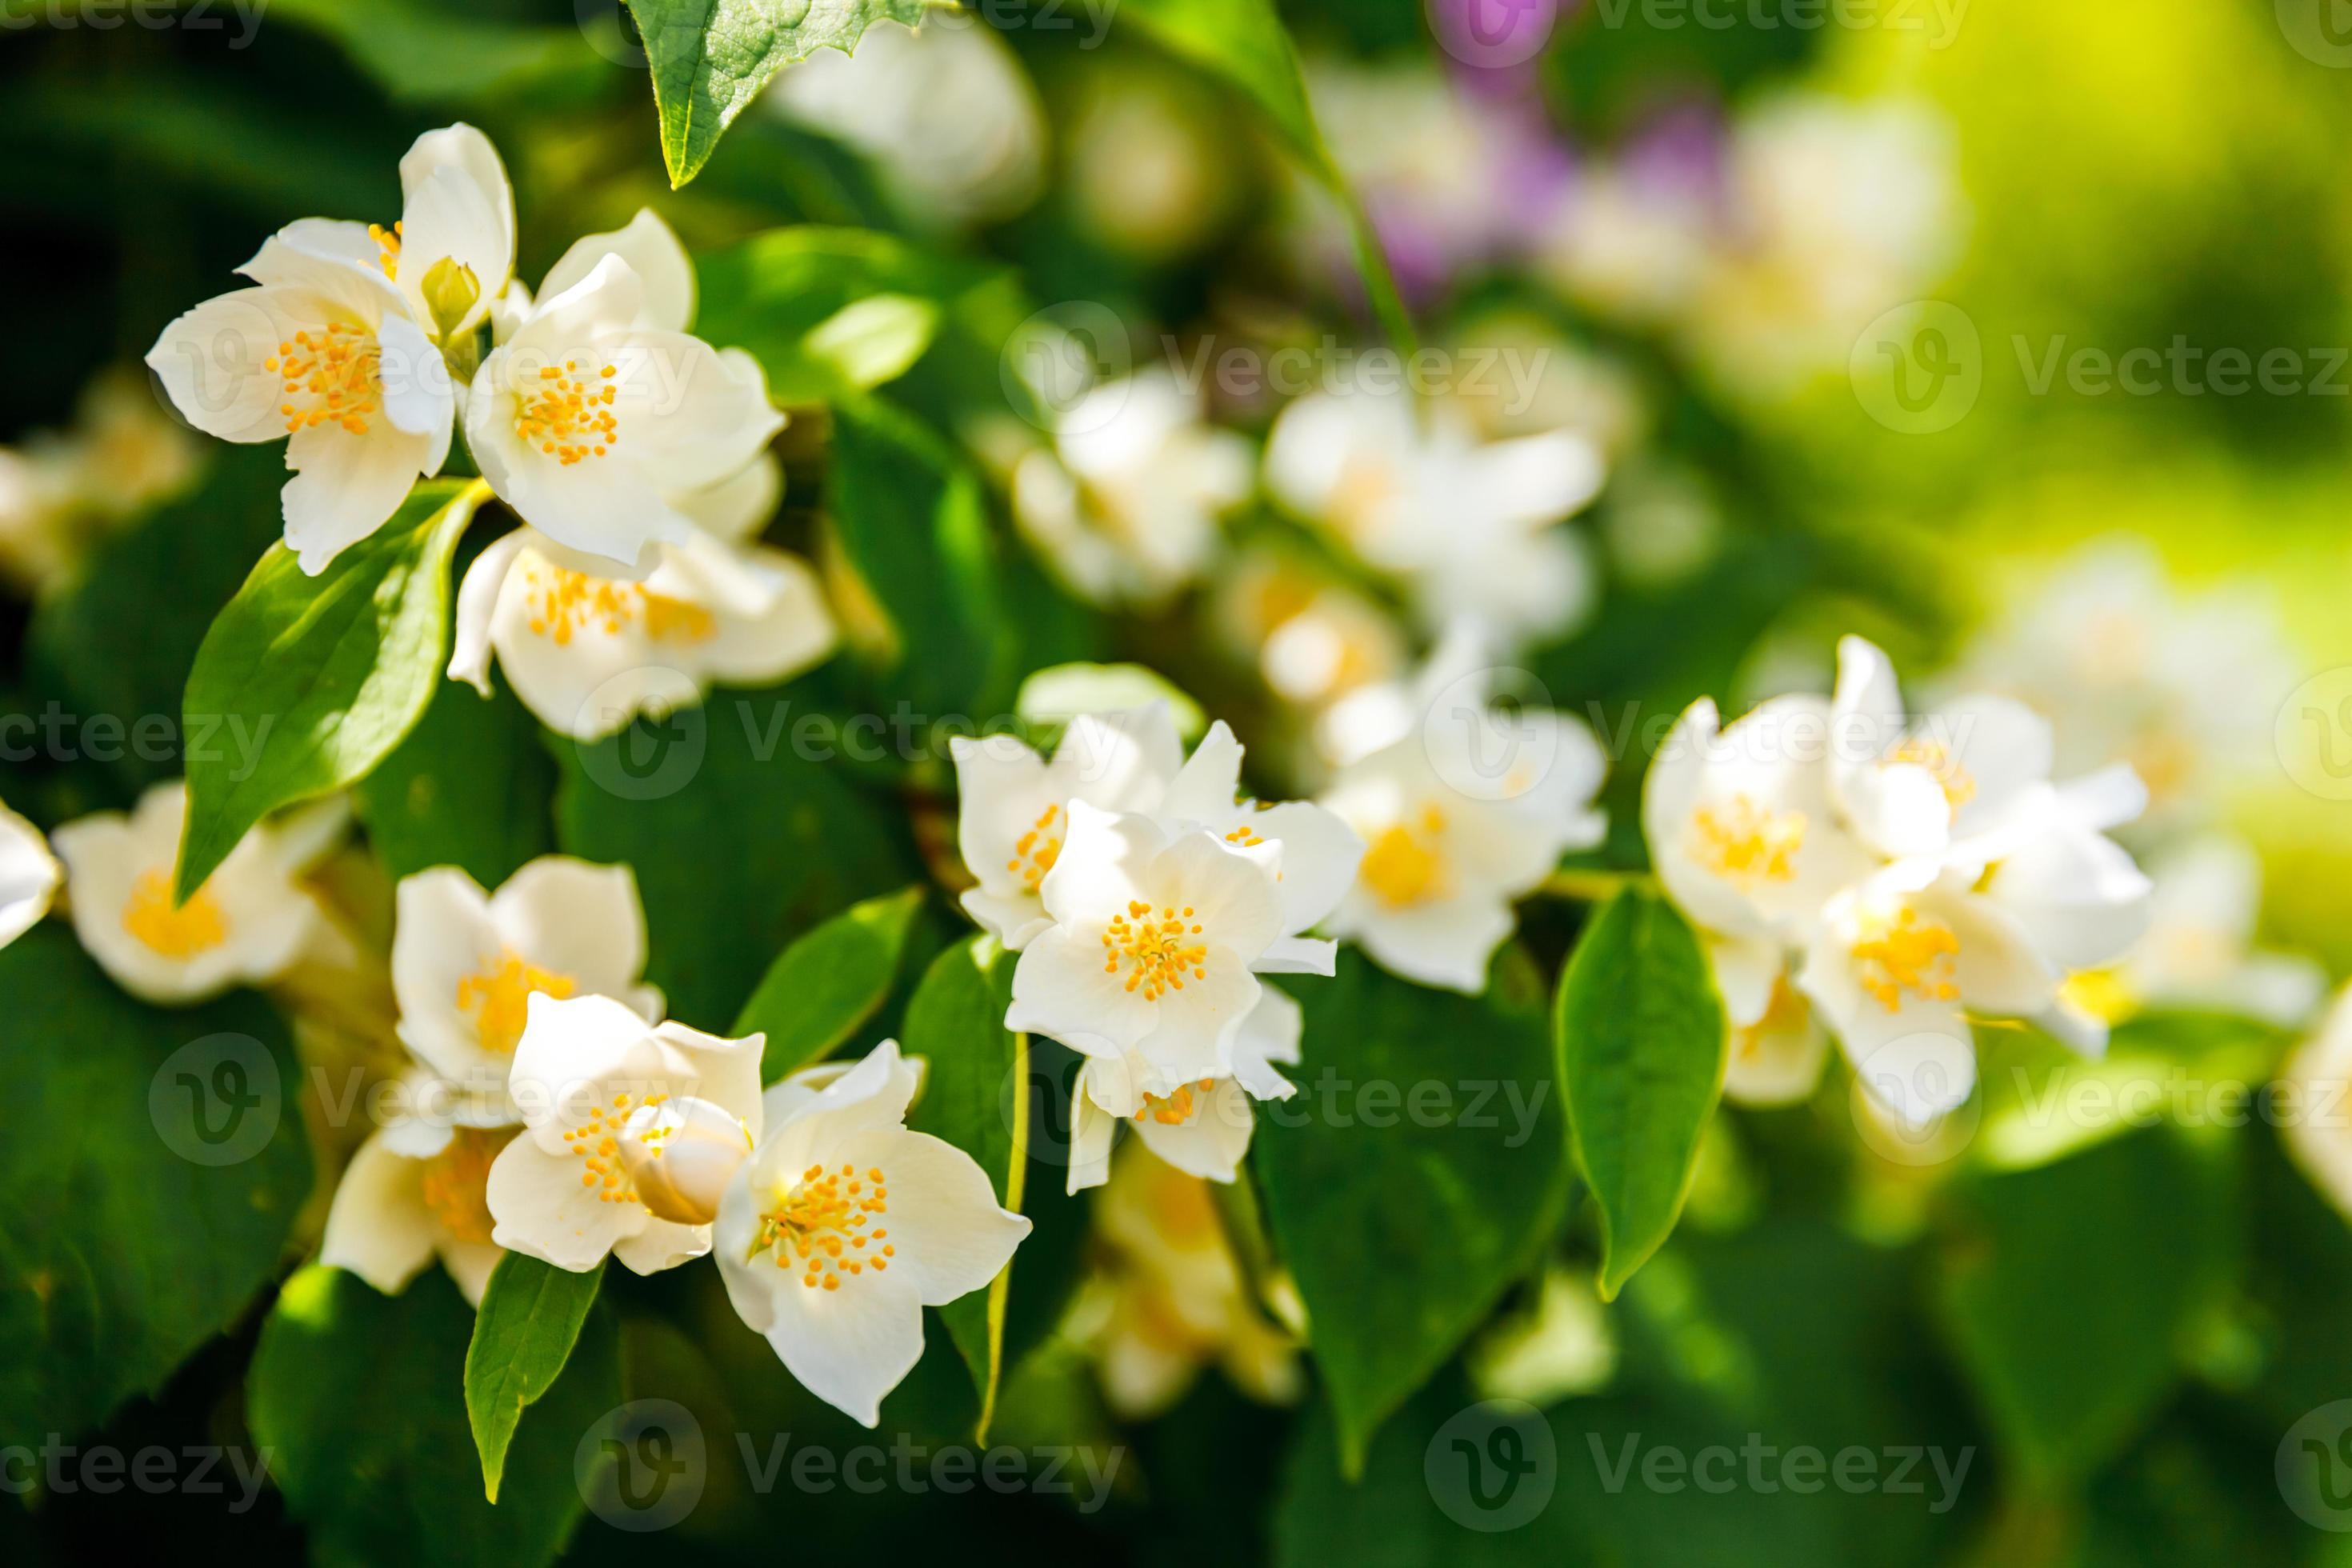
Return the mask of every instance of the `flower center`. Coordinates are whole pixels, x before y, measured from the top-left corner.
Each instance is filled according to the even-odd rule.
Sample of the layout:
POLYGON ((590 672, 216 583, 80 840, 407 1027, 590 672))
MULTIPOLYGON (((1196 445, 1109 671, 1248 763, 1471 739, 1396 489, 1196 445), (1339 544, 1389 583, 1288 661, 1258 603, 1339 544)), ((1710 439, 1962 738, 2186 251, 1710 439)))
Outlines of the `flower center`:
POLYGON ((1702 806, 1692 818, 1686 847, 1690 858, 1715 874, 1745 888, 1765 881, 1788 882, 1796 876, 1796 858, 1804 837, 1808 821, 1802 811, 1771 812, 1742 794, 1722 807, 1702 806))
POLYGON ((1399 478, 1393 466, 1383 458, 1360 453, 1348 459, 1334 487, 1325 512, 1333 530, 1346 539, 1360 539, 1370 531, 1400 490, 1399 478))
POLYGON ((134 885, 121 919, 124 930, 163 957, 183 961, 221 945, 229 935, 226 915, 209 891, 202 889, 176 910, 172 903, 170 875, 157 868, 142 872, 134 885))
POLYGON ((304 330, 278 345, 278 354, 264 361, 263 370, 280 375, 283 395, 279 410, 289 434, 331 422, 353 434, 364 434, 369 427, 365 416, 379 408, 381 350, 373 335, 355 325, 333 321, 316 331, 304 330))
POLYGON ((1432 805, 1423 806, 1416 822, 1392 824, 1373 839, 1360 862, 1360 874, 1366 887, 1392 908, 1407 908, 1441 897, 1445 884, 1445 864, 1439 841, 1447 825, 1443 810, 1432 805))
POLYGON ((1898 1011, 1906 995, 1920 1000, 1952 1001, 1958 996, 1952 974, 1960 942, 1948 925, 1924 919, 1907 904, 1892 914, 1864 914, 1850 952, 1862 972, 1862 988, 1890 1012, 1898 1011))
POLYGON ((529 995, 537 991, 561 1000, 573 995, 576 983, 569 976, 540 969, 509 948, 493 964, 458 982, 455 1000, 460 1012, 473 1015, 479 1041, 485 1050, 502 1056, 514 1052, 527 1024, 529 995))
MULTIPOLYGON (((634 1103, 628 1092, 616 1092, 608 1106, 593 1106, 582 1126, 565 1131, 562 1136, 571 1152, 583 1160, 581 1185, 596 1189, 599 1202, 642 1204, 633 1183, 628 1179, 619 1151, 619 1140, 634 1103)), ((643 1103, 656 1107, 667 1100, 667 1094, 647 1095, 643 1103)))
POLYGON ((372 222, 367 227, 370 237, 380 250, 379 266, 386 278, 396 278, 402 250, 404 222, 396 221, 388 230, 372 222))
POLYGON ((1183 990, 1187 970, 1192 979, 1205 979, 1206 945, 1186 940, 1202 932, 1202 925, 1190 922, 1195 912, 1192 907, 1162 907, 1159 920, 1153 920, 1150 903, 1137 900, 1129 902, 1127 914, 1114 917, 1100 939, 1106 951, 1105 973, 1115 974, 1127 970, 1124 989, 1131 994, 1140 989, 1146 1000, 1157 1002, 1166 992, 1183 990))
POLYGON ((617 367, 607 363, 592 376, 579 374, 579 362, 568 359, 561 368, 550 365, 538 371, 538 384, 519 398, 514 422, 517 435, 568 467, 591 457, 604 458, 619 438, 618 418, 612 406, 616 395, 613 382, 617 367))
POLYGON ((1202 1079, 1195 1084, 1179 1085, 1168 1097, 1144 1095, 1141 1106, 1133 1113, 1133 1120, 1139 1122, 1148 1117, 1159 1125, 1176 1126, 1187 1122, 1205 1101, 1205 1096, 1214 1086, 1214 1079, 1202 1079))
POLYGON ((1007 862, 1006 870, 1020 876, 1029 892, 1035 892, 1058 858, 1064 841, 1056 830, 1063 818, 1059 805, 1049 805, 1015 845, 1013 858, 1007 862))
POLYGON ((776 1207, 762 1215, 749 1257, 773 1248, 776 1267, 799 1269, 804 1289, 838 1289, 844 1274, 856 1276, 870 1266, 877 1273, 886 1272, 896 1247, 887 1242, 887 1229, 868 1226, 887 1210, 885 1172, 870 1166, 861 1178, 853 1165, 845 1163, 834 1171, 813 1163, 776 1207))
POLYGON ((487 1205, 487 1181, 492 1163, 511 1133, 508 1129, 457 1129, 448 1145, 426 1161, 421 1184, 423 1201, 443 1231, 454 1239, 475 1244, 490 1243, 495 1222, 487 1205))
POLYGON ((1764 1013, 1753 1023, 1738 1030, 1733 1052, 1743 1060, 1752 1060, 1761 1054, 1766 1038, 1791 1030, 1805 1022, 1806 1004, 1783 974, 1775 977, 1764 1013))
POLYGON ((1977 795, 1977 784, 1945 744, 1915 737, 1905 741, 1889 752, 1885 760, 1888 765, 1906 763, 1923 768, 1935 776, 1951 811, 1956 813, 1977 795))
POLYGON ((716 617, 699 606, 648 591, 638 584, 598 578, 551 563, 533 563, 528 569, 530 628, 534 634, 550 637, 560 647, 568 646, 576 631, 591 626, 607 636, 617 636, 642 616, 647 635, 657 640, 702 643, 717 634, 716 617))

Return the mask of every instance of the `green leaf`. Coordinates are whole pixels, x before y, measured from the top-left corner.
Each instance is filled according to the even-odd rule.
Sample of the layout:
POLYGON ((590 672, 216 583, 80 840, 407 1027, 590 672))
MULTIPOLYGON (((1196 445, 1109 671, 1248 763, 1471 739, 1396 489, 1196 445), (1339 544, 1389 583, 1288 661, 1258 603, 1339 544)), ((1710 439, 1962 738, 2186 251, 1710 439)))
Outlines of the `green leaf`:
POLYGON ((902 812, 853 790, 841 769, 798 753, 793 734, 814 687, 797 683, 760 692, 717 692, 702 706, 637 724, 600 742, 562 744, 556 806, 558 843, 564 851, 592 860, 634 867, 651 938, 646 979, 665 990, 673 1016, 709 1028, 737 1017, 779 951, 856 900, 905 887, 923 874, 902 812))
POLYGON ((657 106, 664 159, 674 189, 692 180, 709 158, 722 132, 783 66, 807 58, 822 47, 850 52, 872 22, 887 19, 913 26, 929 10, 950 5, 950 0, 626 0, 644 43, 657 106))
POLYGON ((831 510, 843 553, 892 625, 898 647, 891 675, 921 713, 933 720, 950 714, 976 715, 996 707, 990 700, 1004 683, 999 640, 1000 584, 978 482, 967 466, 919 422, 885 405, 864 400, 837 406, 831 510))
POLYGON ((0 993, 10 999, 0 1030, 0 1061, 16 1113, 0 1155, 0 1331, 11 1351, 0 1363, 0 1444, 40 1444, 50 1431, 70 1434, 94 1427, 129 1396, 154 1389, 191 1352, 229 1326, 278 1268, 295 1215, 311 1188, 311 1163, 297 1103, 299 1072, 284 1024, 257 997, 242 993, 191 1009, 151 1008, 119 991, 62 924, 38 926, 0 952, 0 993))
POLYGON ((2175 1387, 2191 1335, 2231 1289, 2238 1271, 2239 1176, 2229 1145, 2158 1124, 2096 1144, 2051 1163, 2022 1171, 1975 1173, 1959 1184, 1935 1295, 1944 1328, 1984 1412, 2022 1468, 2039 1482, 2061 1486, 2082 1479, 2118 1452, 2175 1387))
POLYGON ((407 737, 352 792, 355 810, 389 876, 396 879, 440 864, 458 866, 486 888, 495 889, 529 860, 551 850, 553 843, 551 803, 556 772, 537 721, 507 689, 487 700, 458 682, 438 681, 424 717, 407 737))
POLYGON ((1271 0, 1122 0, 1118 19, 1138 25, 1164 48, 1234 88, 1260 111, 1295 156, 1339 199, 1351 226, 1358 259, 1370 300, 1394 348, 1409 356, 1417 349, 1417 338, 1370 217, 1349 190, 1315 121, 1293 44, 1271 0))
POLYGON ((188 898, 268 812, 352 784, 363 777, 396 746, 423 714, 446 662, 450 611, 450 563, 456 544, 487 488, 457 479, 422 483, 381 530, 341 552, 319 576, 307 575, 284 544, 272 545, 207 633, 188 679, 184 701, 190 801, 176 879, 177 897, 188 898))
POLYGON ((385 1297, 341 1270, 312 1266, 289 1279, 261 1331, 246 1390, 248 1422, 292 1514, 307 1527, 310 1560, 322 1564, 535 1565, 552 1562, 582 1517, 583 1476, 574 1479, 583 1444, 623 1400, 618 1333, 610 1310, 592 1312, 562 1374, 524 1415, 506 1457, 499 1504, 486 1500, 468 1430, 462 1376, 475 1318, 441 1269, 427 1268, 396 1297, 385 1297))
POLYGON ((568 1271, 520 1253, 508 1252, 495 1265, 478 1311, 465 1362, 464 1383, 467 1417, 479 1458, 486 1500, 496 1504, 508 1451, 525 1410, 550 1391, 570 1358, 602 1283, 603 1266, 585 1272, 568 1271))
POLYGON ((614 16, 595 16, 584 6, 568 26, 527 25, 483 16, 479 7, 437 0, 269 0, 272 15, 330 37, 394 100, 436 103, 491 101, 510 115, 519 97, 575 101, 602 96, 628 47, 614 16))
POLYGON ((1557 1230, 1565 1207, 1568 1173, 1539 976, 1515 948, 1499 958, 1488 994, 1476 998, 1411 985, 1343 949, 1335 978, 1286 986, 1305 1009, 1304 1073, 1292 1100, 1260 1104, 1253 1158, 1276 1251, 1296 1279, 1349 1471, 1359 1470, 1370 1435, 1452 1352, 1529 1268, 1557 1230))
POLYGON ((762 1080, 770 1084, 826 1057, 845 1043, 879 1010, 893 986, 925 889, 917 886, 857 903, 789 945, 778 957, 729 1032, 736 1039, 765 1032, 762 1080))
POLYGON ((1198 702, 1167 678, 1144 666, 1131 663, 1105 664, 1066 663, 1035 670, 1023 679, 1015 701, 1015 712, 1025 722, 1037 727, 1040 745, 1045 745, 1077 716, 1145 705, 1156 700, 1167 701, 1178 734, 1189 743, 1199 739, 1207 728, 1207 716, 1198 702))
POLYGON ((1602 1219, 1601 1296, 1611 1300, 1672 1232, 1690 1187, 1702 1136, 1720 1094, 1727 1039, 1724 1017, 1706 956, 1689 925, 1661 896, 1638 887, 1621 893, 1593 917, 1563 974, 1555 1008, 1559 1068, 1577 1168, 1592 1191, 1602 1219))

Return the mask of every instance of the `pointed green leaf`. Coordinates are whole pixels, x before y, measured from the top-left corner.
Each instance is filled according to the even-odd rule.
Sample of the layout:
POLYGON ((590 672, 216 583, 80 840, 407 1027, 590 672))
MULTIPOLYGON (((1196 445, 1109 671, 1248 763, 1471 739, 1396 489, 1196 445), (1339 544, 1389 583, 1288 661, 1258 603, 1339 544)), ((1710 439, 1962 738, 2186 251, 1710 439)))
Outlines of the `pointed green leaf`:
POLYGON ((379 531, 343 551, 317 576, 307 575, 283 543, 272 545, 207 633, 188 679, 184 702, 189 807, 176 879, 178 897, 189 897, 268 812, 357 783, 398 745, 425 711, 447 656, 452 552, 486 487, 455 479, 423 483, 379 531))
POLYGON ((548 1393, 567 1363, 597 1296, 603 1267, 583 1272, 567 1271, 522 1254, 509 1252, 495 1266, 479 1305, 465 1361, 464 1384, 467 1416, 480 1464, 486 1500, 496 1503, 509 1446, 526 1408, 548 1393))
POLYGON ((766 1033, 761 1079, 769 1084, 824 1058, 847 1041, 880 1009, 894 983, 925 890, 919 885, 857 903, 787 946, 775 961, 730 1032, 734 1038, 766 1033))
POLYGON ((871 23, 887 19, 914 26, 929 10, 950 6, 953 0, 626 0, 640 34, 653 79, 665 162, 674 189, 692 180, 709 160, 722 132, 783 66, 807 58, 822 47, 850 53, 871 23))
POLYGON ((1343 950, 1335 978, 1286 985, 1306 1013, 1297 1094, 1259 1105, 1252 1157, 1275 1247, 1306 1304, 1312 1349, 1337 1419, 1344 1465, 1357 1472, 1371 1435, 1461 1344, 1553 1238, 1566 1206, 1567 1164, 1539 977, 1522 953, 1508 948, 1497 959, 1489 993, 1477 998, 1412 985, 1343 950))
POLYGON ((1716 1107, 1723 1078, 1727 1032, 1709 966, 1696 937, 1680 913, 1656 893, 1637 887, 1621 893, 1592 918, 1562 976, 1555 1015, 1560 1079, 1577 1168, 1591 1189, 1603 1223, 1601 1294, 1610 1300, 1672 1232, 1690 1187, 1702 1134, 1716 1107))

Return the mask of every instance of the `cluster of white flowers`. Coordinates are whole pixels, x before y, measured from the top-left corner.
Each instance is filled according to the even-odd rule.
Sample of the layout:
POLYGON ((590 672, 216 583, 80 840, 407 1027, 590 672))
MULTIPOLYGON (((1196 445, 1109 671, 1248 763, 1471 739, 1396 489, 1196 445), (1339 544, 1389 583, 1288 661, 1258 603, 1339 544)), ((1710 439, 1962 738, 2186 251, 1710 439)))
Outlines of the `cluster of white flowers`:
POLYGON ((2105 1024, 2067 1003, 2067 976, 2110 963, 2138 938, 2149 921, 2152 884, 2105 831, 2138 816, 2146 793, 2127 766, 2053 784, 2051 727, 2024 706, 1995 696, 1963 699, 1915 721, 1906 715, 1890 661, 1874 644, 1852 636, 1842 641, 1834 697, 1779 697, 1723 729, 1712 701, 1694 703, 1656 756, 1645 786, 1643 824, 1658 876, 1672 899, 1704 933, 1734 1032, 1725 1088, 1734 1098, 1769 1104, 1810 1091, 1833 1033, 1871 1096, 1906 1125, 1924 1125, 1966 1100, 1976 1079, 1970 1019, 1984 1016, 2029 1019, 2085 1053, 2104 1048, 2105 1024))
POLYGON ((110 371, 92 382, 83 395, 72 427, 35 433, 16 447, 0 447, 0 578, 33 594, 45 591, 68 574, 102 534, 176 494, 191 482, 202 463, 196 443, 158 407, 138 378, 110 371))

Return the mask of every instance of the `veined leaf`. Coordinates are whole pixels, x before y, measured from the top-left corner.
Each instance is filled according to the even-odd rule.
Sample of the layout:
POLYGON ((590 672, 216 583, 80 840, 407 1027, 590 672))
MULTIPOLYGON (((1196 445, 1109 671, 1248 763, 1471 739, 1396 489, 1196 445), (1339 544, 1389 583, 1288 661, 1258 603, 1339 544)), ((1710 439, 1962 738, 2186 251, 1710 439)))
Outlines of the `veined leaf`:
POLYGON ((496 1504, 508 1451, 524 1411, 549 1391, 568 1361, 598 1293, 603 1267, 585 1272, 566 1271, 523 1254, 509 1252, 495 1266, 478 1310, 465 1362, 464 1383, 467 1417, 479 1459, 486 1500, 496 1504))
POLYGON ((919 885, 857 903, 787 946, 773 963, 730 1031, 733 1038, 764 1031, 767 1040, 762 1064, 762 1080, 770 1084, 824 1058, 845 1042, 882 1007, 895 979, 925 890, 919 885))
POLYGON ((457 479, 422 483, 378 531, 342 551, 319 576, 307 576, 283 543, 272 545, 207 633, 188 679, 184 703, 189 807, 176 878, 177 897, 187 899, 268 812, 357 783, 395 747, 422 716, 446 660, 450 616, 450 564, 457 542, 488 487, 457 479))
POLYGON ((885 19, 917 25, 928 11, 951 5, 953 0, 626 0, 640 33, 653 80, 665 163, 674 189, 692 180, 709 160, 722 132, 783 66, 807 58, 822 47, 851 52, 870 24, 885 19))
POLYGON ((1555 1019, 1560 1078, 1577 1167, 1592 1191, 1604 1222, 1600 1293, 1610 1300, 1671 1233, 1690 1187, 1701 1137, 1720 1095, 1727 1037, 1724 1018, 1706 956, 1686 921, 1659 895, 1639 888, 1622 892, 1592 918, 1561 978, 1555 1019))

